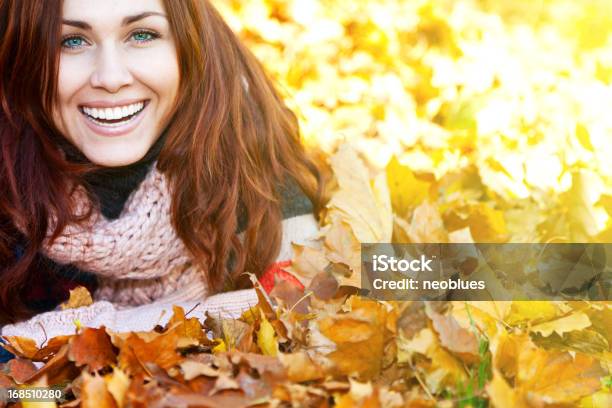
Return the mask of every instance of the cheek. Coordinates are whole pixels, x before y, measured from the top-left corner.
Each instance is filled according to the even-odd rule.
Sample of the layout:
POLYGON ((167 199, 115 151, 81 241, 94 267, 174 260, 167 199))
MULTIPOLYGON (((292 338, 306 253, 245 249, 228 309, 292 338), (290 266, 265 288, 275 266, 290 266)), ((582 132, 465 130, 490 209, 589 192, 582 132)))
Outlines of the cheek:
POLYGON ((59 66, 58 85, 57 93, 58 95, 58 103, 60 107, 60 111, 70 107, 74 97, 79 90, 88 83, 88 72, 87 65, 81 58, 75 57, 61 57, 59 66))
POLYGON ((149 50, 146 56, 141 56, 131 65, 137 73, 137 77, 160 98, 160 105, 165 107, 172 106, 179 87, 179 79, 180 75, 178 62, 174 47, 168 45, 149 50), (146 60, 146 64, 142 63, 146 60))

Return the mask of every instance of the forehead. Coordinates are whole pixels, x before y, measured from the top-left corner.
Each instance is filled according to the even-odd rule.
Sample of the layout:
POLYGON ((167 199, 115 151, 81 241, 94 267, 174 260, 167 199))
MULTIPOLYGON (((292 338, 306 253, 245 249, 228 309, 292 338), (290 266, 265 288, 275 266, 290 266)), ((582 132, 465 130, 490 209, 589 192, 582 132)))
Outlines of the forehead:
POLYGON ((113 24, 116 20, 120 20, 127 16, 131 16, 140 14, 144 12, 152 12, 165 13, 163 0, 64 0, 62 9, 63 19, 68 20, 75 20, 95 22, 97 21, 103 24, 113 24))

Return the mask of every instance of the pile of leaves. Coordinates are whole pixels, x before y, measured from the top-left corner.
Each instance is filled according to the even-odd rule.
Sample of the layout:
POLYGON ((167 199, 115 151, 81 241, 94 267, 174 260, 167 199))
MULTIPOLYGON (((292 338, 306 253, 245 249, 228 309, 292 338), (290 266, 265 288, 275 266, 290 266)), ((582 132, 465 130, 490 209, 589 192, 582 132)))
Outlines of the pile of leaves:
MULTIPOLYGON (((254 275, 250 276, 260 301, 236 320, 208 315, 203 322, 176 306, 170 322, 149 332, 114 333, 105 328, 83 328, 76 322, 74 335, 51 338, 39 349, 31 338, 7 337, 5 348, 18 357, 0 367, 0 387, 61 386, 69 399, 60 406, 107 407, 226 407, 291 407, 422 407, 435 406, 486 407, 536 407, 553 406, 610 407, 612 352, 612 306, 611 302, 561 301, 499 302, 383 302, 363 296, 360 279, 360 242, 388 242, 393 239, 409 242, 472 242, 472 235, 499 236, 495 213, 485 210, 463 221, 465 226, 452 230, 436 208, 436 193, 429 188, 434 182, 396 176, 409 171, 394 160, 383 173, 370 168, 352 147, 344 144, 329 160, 336 186, 323 215, 321 233, 306 245, 293 244, 296 255, 289 269, 305 284, 305 290, 278 280, 268 296, 254 275), (428 186, 419 197, 404 192, 421 183, 428 186)), ((88 294, 78 290, 65 307, 77 307, 91 303, 88 294)))
POLYGON ((612 170, 610 160, 612 56, 612 8, 607 1, 575 2, 568 0, 517 1, 349 0, 215 0, 215 4, 280 85, 291 108, 298 113, 306 143, 320 147, 328 154, 332 196, 323 215, 321 235, 307 246, 293 245, 296 255, 290 269, 307 287, 303 292, 280 281, 268 296, 254 280, 260 303, 235 320, 211 316, 202 322, 177 307, 170 322, 149 332, 114 333, 104 328, 75 328, 75 335, 50 338, 40 349, 29 339, 8 337, 6 348, 18 357, 0 367, 0 387, 60 384, 69 398, 62 406, 108 407, 189 406, 426 407, 430 406, 515 407, 576 406, 586 408, 611 406, 612 306, 609 302, 385 302, 368 299, 360 291, 360 243, 483 242, 612 242, 612 170))
POLYGON ((393 197, 394 208, 400 217, 411 218, 411 208, 430 192, 436 193, 430 213, 437 210, 450 232, 469 226, 475 242, 612 242, 612 168, 610 164, 612 123, 609 107, 612 103, 612 3, 607 0, 572 1, 566 0, 324 0, 214 0, 215 5, 280 86, 290 107, 298 114, 305 142, 332 155, 343 142, 350 141, 373 169, 384 170, 395 156, 403 168, 394 170, 392 177, 405 180, 402 198, 393 197))
MULTIPOLYGON (((7 336, 5 348, 18 356, 0 367, 1 387, 50 386, 62 387, 67 398, 61 407, 283 407, 412 407, 459 406, 485 407, 490 401, 495 407, 560 406, 579 404, 584 407, 608 407, 610 402, 609 351, 609 328, 612 321, 610 305, 581 302, 568 303, 534 302, 381 302, 358 296, 356 288, 339 284, 330 272, 322 272, 316 276, 305 291, 283 281, 276 284, 269 297, 253 277, 259 302, 236 320, 209 316, 203 322, 176 306, 172 317, 164 327, 158 326, 150 332, 115 333, 104 328, 77 328, 74 335, 54 337, 37 348, 33 340, 7 336), (33 362, 43 363, 39 369, 33 362)), ((57 407, 54 402, 39 405, 23 402, 22 407, 57 407)))
MULTIPOLYGON (((305 284, 305 290, 279 280, 268 295, 254 275, 250 276, 260 301, 236 320, 207 314, 203 322, 176 306, 169 322, 149 332, 115 333, 105 328, 83 328, 76 322, 74 335, 50 338, 40 349, 32 339, 6 337, 6 349, 18 356, 0 368, 0 386, 61 386, 69 399, 60 406, 107 407, 226 407, 256 406, 267 407, 424 407, 432 406, 488 407, 533 407, 556 406, 608 407, 611 397, 612 304, 608 302, 493 302, 387 302, 368 299, 360 288, 360 242, 386 242, 405 233, 405 242, 462 242, 479 233, 496 234, 495 222, 487 222, 486 213, 454 232, 434 208, 429 190, 419 198, 401 191, 423 181, 394 177, 405 169, 393 161, 385 173, 370 170, 355 150, 345 144, 329 161, 335 177, 335 189, 323 216, 321 233, 306 246, 294 244, 295 257, 289 269, 305 284), (399 216, 403 208, 411 217, 399 216)), ((76 291, 65 307, 78 307, 92 303, 85 290, 76 291)))

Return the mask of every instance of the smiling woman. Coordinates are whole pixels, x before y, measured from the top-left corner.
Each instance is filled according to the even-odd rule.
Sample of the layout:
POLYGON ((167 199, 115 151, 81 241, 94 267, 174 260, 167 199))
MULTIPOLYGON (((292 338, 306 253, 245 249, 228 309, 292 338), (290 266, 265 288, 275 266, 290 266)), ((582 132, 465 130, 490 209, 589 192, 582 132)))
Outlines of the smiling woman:
MULTIPOLYGON (((221 299, 215 293, 250 287, 244 270, 269 280, 273 272, 299 282, 280 270, 279 262, 291 259, 291 241, 303 241, 317 232, 316 214, 320 205, 321 185, 319 173, 301 145, 297 118, 286 106, 260 64, 232 32, 208 0, 134 0, 128 1, 63 0, 7 0, 0 2, 0 278, 0 320, 15 322, 42 310, 31 305, 66 277, 79 279, 94 291, 95 304, 85 311, 91 315, 109 306, 128 312, 137 306, 216 300, 218 308, 238 312, 254 301, 253 291, 237 291, 221 299)), ((73 315, 57 311, 39 318, 64 322, 71 331, 73 315)), ((106 315, 106 322, 138 322, 130 315, 106 315)), ((6 326, 2 333, 13 331, 16 326, 6 326)), ((59 300, 41 309, 53 309, 59 300)))
POLYGON ((58 105, 52 114, 59 131, 68 139, 92 162, 100 165, 115 166, 130 164, 142 158, 162 133, 173 113, 179 88, 179 65, 177 51, 163 3, 159 1, 100 2, 95 0, 65 0, 63 7, 62 39, 59 66, 58 93, 58 105))

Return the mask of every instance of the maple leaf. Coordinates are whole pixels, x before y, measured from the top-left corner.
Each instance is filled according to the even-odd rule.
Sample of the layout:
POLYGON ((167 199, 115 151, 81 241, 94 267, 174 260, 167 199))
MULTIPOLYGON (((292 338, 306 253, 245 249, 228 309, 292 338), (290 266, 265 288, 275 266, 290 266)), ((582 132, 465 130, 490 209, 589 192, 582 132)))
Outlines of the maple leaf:
POLYGON ((70 339, 70 349, 68 353, 68 358, 75 363, 77 367, 86 366, 90 371, 94 372, 99 370, 116 362, 116 356, 109 337, 103 325, 99 329, 91 328, 85 328, 79 333, 70 339))
POLYGON ((326 316, 318 319, 318 326, 322 334, 336 345, 336 349, 327 355, 335 363, 339 372, 349 375, 356 374, 360 377, 366 379, 372 378, 380 372, 381 368, 384 346, 388 340, 386 327, 387 312, 383 305, 374 301, 364 300, 355 296, 348 299, 352 309, 349 313, 326 316))

